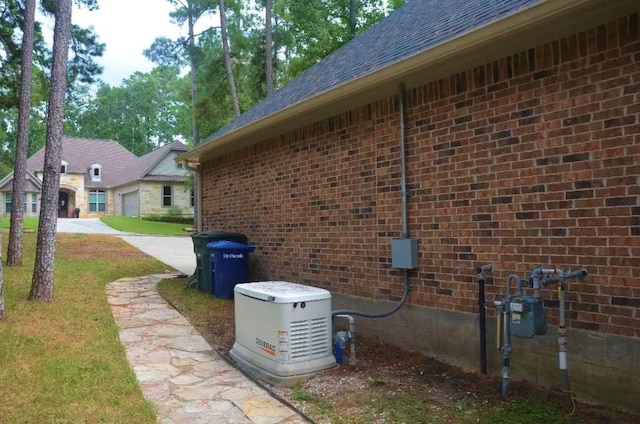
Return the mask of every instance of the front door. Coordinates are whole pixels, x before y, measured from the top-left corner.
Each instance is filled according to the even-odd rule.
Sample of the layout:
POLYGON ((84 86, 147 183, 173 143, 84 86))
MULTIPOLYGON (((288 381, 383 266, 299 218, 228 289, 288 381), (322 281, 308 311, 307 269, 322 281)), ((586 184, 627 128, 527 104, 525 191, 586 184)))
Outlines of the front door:
POLYGON ((68 216, 69 205, 68 204, 68 197, 69 197, 67 192, 60 191, 59 194, 59 198, 58 207, 59 205, 58 213, 58 217, 61 218, 67 218, 68 216))

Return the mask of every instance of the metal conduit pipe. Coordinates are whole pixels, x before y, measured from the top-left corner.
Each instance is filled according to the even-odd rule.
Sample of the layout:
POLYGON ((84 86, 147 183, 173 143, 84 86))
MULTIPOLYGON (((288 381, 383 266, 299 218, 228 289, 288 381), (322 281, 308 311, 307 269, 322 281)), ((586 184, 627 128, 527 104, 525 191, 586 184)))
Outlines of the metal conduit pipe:
POLYGON ((576 271, 566 274, 560 269, 558 273, 559 281, 558 285, 559 303, 558 341, 559 368, 561 373, 563 390, 570 392, 570 385, 568 371, 566 336, 565 303, 565 292, 566 294, 565 280, 575 278, 582 278, 588 276, 588 271, 581 269, 576 271))
MULTIPOLYGON (((401 202, 402 238, 409 238, 407 212, 407 195, 406 172, 406 151, 405 128, 405 91, 404 84, 400 84, 399 89, 399 105, 400 155, 401 179, 401 190, 402 198, 401 202)), ((403 296, 397 305, 389 311, 380 313, 369 313, 356 310, 338 310, 332 311, 332 316, 341 315, 351 315, 360 316, 368 318, 381 318, 389 316, 398 311, 406 302, 410 289, 408 279, 408 270, 403 268, 403 296)))
POLYGON ((487 360, 486 337, 486 317, 485 294, 485 289, 484 272, 492 272, 492 265, 484 265, 476 269, 478 284, 479 327, 480 347, 480 368, 482 374, 487 374, 487 360))
POLYGON ((503 333, 504 343, 502 348, 503 358, 502 381, 502 395, 503 399, 507 399, 510 377, 510 355, 512 351, 511 341, 510 324, 511 313, 510 309, 511 297, 511 281, 515 279, 517 287, 517 295, 522 297, 522 280, 516 275, 508 275, 506 284, 507 292, 500 308, 500 310, 503 315, 503 333))

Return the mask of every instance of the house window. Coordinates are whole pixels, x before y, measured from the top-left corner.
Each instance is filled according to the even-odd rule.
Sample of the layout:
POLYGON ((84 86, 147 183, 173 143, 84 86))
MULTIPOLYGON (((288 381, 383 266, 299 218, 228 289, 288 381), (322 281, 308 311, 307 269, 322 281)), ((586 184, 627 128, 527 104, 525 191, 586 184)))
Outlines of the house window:
POLYGON ((162 197, 162 205, 166 207, 172 206, 172 187, 170 186, 163 186, 162 197))
POLYGON ((31 212, 35 214, 37 211, 37 195, 36 193, 32 193, 31 198, 31 212))
MULTIPOLYGON (((12 195, 11 193, 7 193, 5 199, 5 210, 8 215, 12 212, 12 195)), ((27 211, 27 204, 26 202, 27 196, 26 193, 23 199, 23 211, 27 211)))
POLYGON ((89 212, 106 212, 106 192, 99 190, 93 190, 89 192, 88 201, 89 199, 89 212))
POLYGON ((195 207, 195 195, 194 190, 191 190, 190 193, 190 203, 191 207, 195 207))
POLYGON ((91 180, 94 181, 101 181, 101 165, 97 164, 93 164, 90 169, 91 180))
POLYGON ((61 163, 60 172, 62 174, 67 174, 68 168, 68 163, 66 161, 62 161, 61 163))
POLYGON ((177 162, 176 165, 178 169, 183 169, 183 163, 181 162, 177 162))

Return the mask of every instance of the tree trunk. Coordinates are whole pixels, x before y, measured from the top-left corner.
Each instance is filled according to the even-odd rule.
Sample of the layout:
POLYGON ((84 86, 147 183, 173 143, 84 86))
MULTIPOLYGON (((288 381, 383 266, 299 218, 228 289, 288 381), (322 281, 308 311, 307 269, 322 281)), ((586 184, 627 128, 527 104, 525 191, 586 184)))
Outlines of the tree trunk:
POLYGON ((357 6, 357 0, 350 0, 349 17, 349 19, 350 39, 352 39, 356 37, 356 28, 357 20, 356 22, 357 6))
POLYGON ((33 50, 34 44, 35 0, 26 0, 22 45, 21 80, 19 106, 19 112, 12 194, 12 210, 10 220, 10 227, 7 260, 7 266, 22 266, 22 240, 24 211, 23 200, 25 198, 27 150, 28 146, 29 124, 31 101, 32 68, 33 50))
POLYGON ((66 80, 72 10, 72 0, 58 0, 55 16, 53 51, 53 59, 51 77, 51 89, 49 97, 47 119, 47 128, 42 189, 42 198, 37 240, 35 264, 29 300, 39 300, 48 302, 53 301, 55 246, 58 205, 62 146, 64 108, 66 89, 66 80))
POLYGON ((199 131, 196 108, 198 90, 197 81, 197 65, 195 59, 195 43, 194 26, 192 0, 187 1, 188 13, 188 22, 189 44, 190 77, 191 87, 192 113, 192 136, 194 145, 199 144, 199 131))
POLYGON ((224 0, 218 0, 221 26, 221 32, 223 47, 224 60, 225 68, 230 89, 232 99, 234 116, 237 118, 240 115, 239 102, 232 70, 229 45, 228 40, 226 20, 226 9, 224 0))
POLYGON ((266 0, 265 5, 265 30, 266 34, 265 45, 265 59, 266 65, 265 69, 266 79, 266 85, 267 95, 272 94, 274 86, 273 79, 274 79, 273 62, 273 44, 272 21, 272 16, 273 0, 266 0))
POLYGON ((1 255, 2 251, 2 247, 1 238, 0 241, 0 321, 2 321, 6 320, 7 316, 6 311, 4 300, 3 286, 4 286, 3 278, 2 259, 1 255))
POLYGON ((2 264, 2 249, 1 236, 0 238, 0 321, 5 321, 7 317, 5 305, 4 300, 4 295, 3 290, 4 284, 3 277, 4 279, 2 264))

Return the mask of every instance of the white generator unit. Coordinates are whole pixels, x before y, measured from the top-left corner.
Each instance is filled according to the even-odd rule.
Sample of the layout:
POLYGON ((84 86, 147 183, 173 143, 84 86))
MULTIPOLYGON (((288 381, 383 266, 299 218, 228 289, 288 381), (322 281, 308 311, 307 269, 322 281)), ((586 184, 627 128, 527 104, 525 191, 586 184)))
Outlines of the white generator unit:
POLYGON ((336 364, 332 349, 331 293, 320 288, 282 281, 269 281, 237 284, 234 289, 236 338, 230 354, 240 367, 257 375, 276 385, 291 386, 297 382, 308 378, 319 371, 333 368, 336 364))

